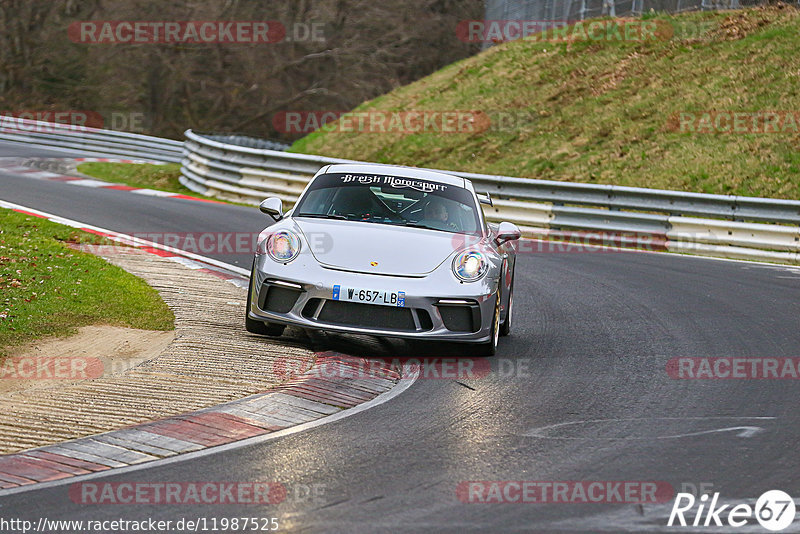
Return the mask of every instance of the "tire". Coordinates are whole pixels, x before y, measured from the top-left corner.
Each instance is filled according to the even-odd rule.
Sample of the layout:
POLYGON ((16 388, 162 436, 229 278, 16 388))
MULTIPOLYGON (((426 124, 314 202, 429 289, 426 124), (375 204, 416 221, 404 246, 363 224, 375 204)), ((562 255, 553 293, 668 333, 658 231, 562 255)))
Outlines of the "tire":
POLYGON ((507 312, 505 321, 502 322, 500 326, 500 336, 508 336, 511 330, 512 325, 513 321, 513 303, 514 281, 514 276, 512 273, 512 280, 510 285, 507 312))
POLYGON ((252 273, 251 275, 251 280, 248 289, 248 293, 245 314, 245 325, 246 331, 254 334, 277 337, 282 335, 285 329, 285 325, 260 321, 249 318, 249 311, 252 295, 252 273))
POLYGON ((489 342, 482 343, 476 346, 476 356, 491 357, 495 355, 497 350, 500 332, 499 316, 500 310, 500 294, 498 290, 492 324, 491 337, 489 342))

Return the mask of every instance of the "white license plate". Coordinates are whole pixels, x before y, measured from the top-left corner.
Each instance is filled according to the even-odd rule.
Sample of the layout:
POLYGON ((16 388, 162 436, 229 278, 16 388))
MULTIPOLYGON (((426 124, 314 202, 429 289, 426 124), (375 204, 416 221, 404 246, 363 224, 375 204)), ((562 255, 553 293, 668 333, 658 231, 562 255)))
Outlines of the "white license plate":
POLYGON ((334 300, 400 307, 405 307, 405 292, 401 291, 385 291, 343 287, 339 285, 334 285, 332 299, 334 300))

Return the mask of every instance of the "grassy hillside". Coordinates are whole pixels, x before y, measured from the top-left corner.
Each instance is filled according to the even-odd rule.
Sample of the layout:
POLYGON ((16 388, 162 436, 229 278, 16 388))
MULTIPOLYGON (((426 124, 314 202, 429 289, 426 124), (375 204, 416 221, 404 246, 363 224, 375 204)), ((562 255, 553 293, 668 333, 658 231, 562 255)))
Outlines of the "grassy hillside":
POLYGON ((173 330, 174 315, 155 290, 144 281, 96 256, 68 247, 70 243, 98 243, 98 236, 82 232, 69 227, 0 208, 0 358, 8 347, 46 336, 58 336, 72 334, 77 327, 94 324, 116 325, 149 330, 173 330))
POLYGON ((800 16, 798 10, 781 4, 741 11, 690 13, 674 17, 660 14, 645 18, 658 24, 657 38, 632 41, 583 39, 574 31, 570 40, 520 40, 497 45, 479 55, 454 64, 430 76, 360 106, 356 111, 479 110, 494 121, 486 130, 469 133, 352 133, 316 131, 294 144, 292 151, 380 162, 567 181, 626 185, 713 193, 800 198, 800 16), (724 112, 754 112, 735 125, 735 132, 725 132, 724 112), (765 134, 762 113, 775 111, 782 113, 765 134), (744 133, 754 116, 757 121, 756 133, 744 133), (705 112, 712 121, 711 127, 701 121, 705 112), (722 116, 718 129, 712 122, 722 116))

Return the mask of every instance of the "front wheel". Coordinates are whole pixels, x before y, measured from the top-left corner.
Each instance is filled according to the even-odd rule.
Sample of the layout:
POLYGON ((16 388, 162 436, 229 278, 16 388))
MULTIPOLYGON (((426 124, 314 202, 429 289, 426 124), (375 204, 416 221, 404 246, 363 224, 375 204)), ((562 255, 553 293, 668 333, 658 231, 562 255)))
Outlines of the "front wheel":
POLYGON ((514 276, 512 273, 512 280, 510 286, 508 300, 508 308, 507 308, 505 321, 502 322, 500 326, 500 335, 505 336, 509 335, 512 326, 513 310, 513 300, 514 280, 514 276))

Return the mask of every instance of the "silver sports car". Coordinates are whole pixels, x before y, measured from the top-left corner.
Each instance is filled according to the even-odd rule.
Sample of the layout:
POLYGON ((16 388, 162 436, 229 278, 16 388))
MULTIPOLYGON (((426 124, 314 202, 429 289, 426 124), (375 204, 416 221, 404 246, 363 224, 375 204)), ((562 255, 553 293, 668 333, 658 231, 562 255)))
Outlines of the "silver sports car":
POLYGON ((494 355, 500 335, 509 334, 512 319, 515 257, 513 242, 521 237, 519 229, 511 223, 487 224, 480 203, 492 204, 488 195, 478 196, 469 180, 438 172, 383 165, 343 164, 324 167, 312 178, 292 210, 284 214, 280 198, 266 199, 259 208, 276 222, 262 233, 252 268, 246 316, 246 329, 251 333, 279 336, 287 326, 390 337, 454 341, 478 345, 480 354, 494 355))

